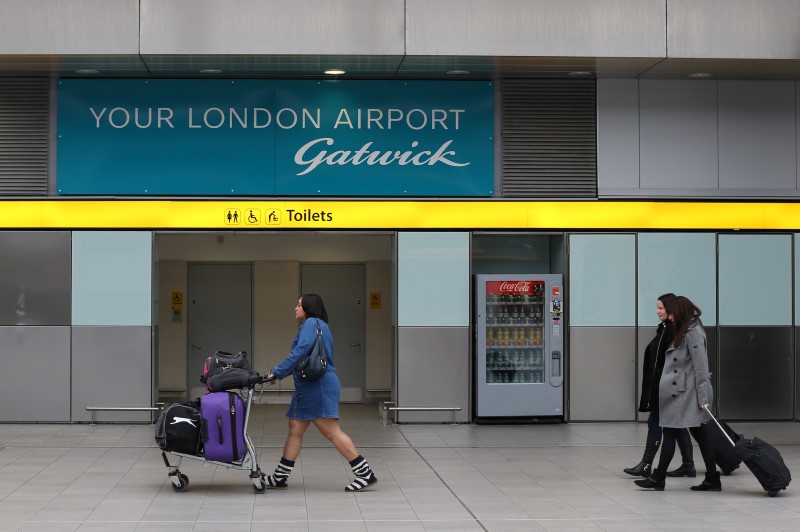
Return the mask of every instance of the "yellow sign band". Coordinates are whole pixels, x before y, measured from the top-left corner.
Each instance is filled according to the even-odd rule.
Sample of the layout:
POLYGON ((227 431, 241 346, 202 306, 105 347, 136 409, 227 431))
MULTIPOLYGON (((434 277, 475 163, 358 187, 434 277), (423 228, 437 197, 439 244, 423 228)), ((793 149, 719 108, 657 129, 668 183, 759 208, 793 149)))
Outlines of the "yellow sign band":
POLYGON ((72 200, 60 198, 51 200, 18 200, 0 201, 0 229, 161 229, 264 230, 447 229, 612 230, 800 230, 800 203, 592 201, 547 202, 491 200, 461 201, 315 201, 227 200, 200 201, 194 200, 72 200))

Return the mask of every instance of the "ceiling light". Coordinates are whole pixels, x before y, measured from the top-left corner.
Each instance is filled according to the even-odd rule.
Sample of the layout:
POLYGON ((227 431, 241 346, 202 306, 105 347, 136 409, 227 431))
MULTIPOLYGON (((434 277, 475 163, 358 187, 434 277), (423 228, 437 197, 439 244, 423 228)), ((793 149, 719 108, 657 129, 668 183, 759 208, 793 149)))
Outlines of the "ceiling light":
POLYGON ((451 70, 446 72, 447 75, 464 75, 469 74, 469 71, 465 70, 451 70))
POLYGON ((78 74, 98 74, 99 72, 98 70, 90 69, 79 69, 75 71, 78 74))
POLYGON ((329 69, 324 71, 324 74, 329 75, 342 75, 346 73, 346 71, 341 69, 329 69))
POLYGON ((216 69, 203 69, 199 71, 199 72, 203 74, 218 74, 223 72, 222 70, 216 69))
POLYGON ((588 71, 574 71, 569 73, 570 76, 579 77, 589 77, 593 75, 593 73, 588 71))
POLYGON ((689 74, 689 77, 694 78, 707 78, 712 76, 712 74, 710 73, 701 72, 699 73, 695 73, 689 74))

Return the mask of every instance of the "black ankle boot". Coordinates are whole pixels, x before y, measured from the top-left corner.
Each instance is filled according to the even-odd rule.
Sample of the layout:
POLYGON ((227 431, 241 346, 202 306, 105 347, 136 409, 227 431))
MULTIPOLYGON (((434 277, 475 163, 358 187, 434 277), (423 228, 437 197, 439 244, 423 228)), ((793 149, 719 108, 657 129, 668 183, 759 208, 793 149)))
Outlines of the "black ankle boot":
POLYGON ((666 473, 668 477, 696 477, 696 469, 693 462, 687 463, 684 462, 681 466, 674 470, 666 473))
POLYGON ((652 463, 641 461, 636 465, 630 468, 622 469, 625 473, 633 476, 646 477, 651 473, 652 463))
POLYGON ((677 444, 680 450, 682 460, 682 464, 679 468, 667 473, 667 476, 672 477, 696 477, 696 471, 693 460, 693 450, 690 436, 685 433, 679 433, 677 440, 677 444))
POLYGON ((660 438, 656 439, 648 435, 645 450, 642 459, 637 465, 631 468, 622 469, 625 473, 634 476, 648 477, 652 472, 652 465, 660 444, 660 438))
POLYGON ((652 489, 656 491, 664 491, 665 487, 665 480, 659 480, 651 476, 649 476, 643 479, 635 480, 634 483, 641 488, 652 489))
POLYGON ((702 483, 696 486, 692 486, 690 489, 694 491, 713 491, 717 492, 721 491, 721 487, 720 476, 719 472, 715 471, 711 472, 707 472, 705 478, 702 483))

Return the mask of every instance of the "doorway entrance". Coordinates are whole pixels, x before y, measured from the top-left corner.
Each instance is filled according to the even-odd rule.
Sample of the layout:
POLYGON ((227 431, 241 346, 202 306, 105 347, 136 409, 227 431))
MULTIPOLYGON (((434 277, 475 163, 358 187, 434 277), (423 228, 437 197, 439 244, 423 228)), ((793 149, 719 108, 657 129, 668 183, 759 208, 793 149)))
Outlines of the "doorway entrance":
POLYGON ((364 401, 365 378, 365 264, 336 264, 301 264, 301 293, 318 293, 322 298, 328 314, 330 327, 334 338, 335 353, 334 360, 337 375, 341 384, 341 402, 360 402, 364 401))
POLYGON ((188 276, 187 387, 190 399, 205 394, 205 389, 199 379, 202 373, 204 360, 219 350, 235 353, 243 350, 252 355, 252 264, 215 263, 217 264, 188 263, 188 276))

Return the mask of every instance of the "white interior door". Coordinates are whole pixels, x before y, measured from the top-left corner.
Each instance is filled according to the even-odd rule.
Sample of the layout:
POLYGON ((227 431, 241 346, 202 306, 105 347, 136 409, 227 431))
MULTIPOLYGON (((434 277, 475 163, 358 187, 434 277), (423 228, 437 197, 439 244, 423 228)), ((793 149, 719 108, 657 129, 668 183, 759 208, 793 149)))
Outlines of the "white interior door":
POLYGON ((219 350, 235 353, 245 350, 250 356, 252 352, 252 264, 214 263, 212 264, 190 263, 188 269, 187 325, 188 329, 187 354, 187 388, 190 400, 204 394, 206 390, 200 381, 204 360, 219 350))

